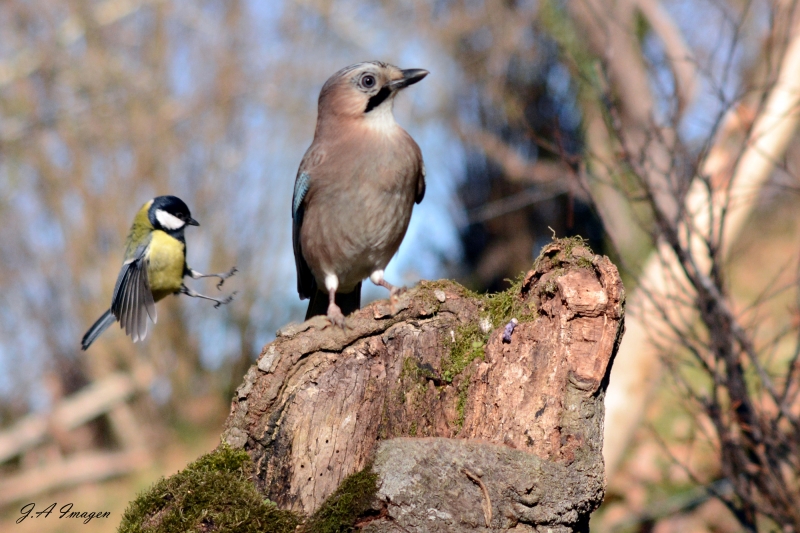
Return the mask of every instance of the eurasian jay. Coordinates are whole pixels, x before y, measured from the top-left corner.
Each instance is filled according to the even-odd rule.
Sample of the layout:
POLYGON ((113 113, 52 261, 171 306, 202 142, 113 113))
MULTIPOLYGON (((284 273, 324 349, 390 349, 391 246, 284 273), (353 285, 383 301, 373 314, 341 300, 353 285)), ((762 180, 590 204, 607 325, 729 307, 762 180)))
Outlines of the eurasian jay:
POLYGON ((313 141, 302 159, 296 178, 292 203, 293 243, 300 299, 310 298, 306 318, 325 314, 332 324, 344 327, 344 316, 360 307, 361 282, 368 276, 373 283, 388 288, 393 303, 401 290, 384 280, 384 269, 398 249, 408 227, 414 203, 421 203, 425 192, 425 171, 420 148, 407 132, 396 123, 393 113, 393 100, 399 91, 423 79, 429 72, 421 69, 403 70, 382 62, 372 61, 349 66, 337 72, 326 81, 319 94, 317 123, 313 141))

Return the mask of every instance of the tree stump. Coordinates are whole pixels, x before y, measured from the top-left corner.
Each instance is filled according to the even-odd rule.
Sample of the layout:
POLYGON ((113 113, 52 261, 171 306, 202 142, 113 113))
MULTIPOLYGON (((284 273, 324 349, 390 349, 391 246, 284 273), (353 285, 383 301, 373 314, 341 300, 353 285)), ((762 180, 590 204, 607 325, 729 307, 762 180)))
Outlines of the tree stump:
POLYGON ((357 525, 365 531, 588 531, 588 519, 604 495, 604 469, 602 457, 603 401, 609 371, 623 332, 624 292, 618 271, 608 258, 594 255, 577 240, 562 239, 547 246, 533 268, 509 292, 494 296, 479 296, 450 281, 425 282, 401 295, 393 310, 388 301, 376 302, 348 316, 346 329, 328 327, 324 316, 282 329, 249 370, 234 399, 222 439, 232 447, 246 449, 255 463, 254 481, 261 492, 280 507, 311 515, 347 476, 370 466, 379 475, 379 488, 370 511, 357 525), (512 316, 520 321, 504 343, 512 316))

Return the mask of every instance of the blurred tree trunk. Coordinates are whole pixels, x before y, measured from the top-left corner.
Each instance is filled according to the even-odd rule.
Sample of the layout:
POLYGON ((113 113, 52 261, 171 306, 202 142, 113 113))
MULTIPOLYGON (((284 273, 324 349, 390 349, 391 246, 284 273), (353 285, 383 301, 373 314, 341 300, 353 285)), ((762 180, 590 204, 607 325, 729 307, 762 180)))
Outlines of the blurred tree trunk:
MULTIPOLYGON (((595 0, 572 4, 574 14, 609 72, 609 92, 621 94, 613 110, 616 122, 610 129, 595 122, 604 120, 597 111, 592 129, 592 171, 596 174, 591 185, 601 217, 618 249, 623 249, 630 232, 617 223, 625 196, 609 185, 608 174, 634 160, 642 163, 629 165, 640 179, 659 226, 674 227, 681 240, 686 240, 696 270, 710 279, 716 276, 730 248, 735 243, 776 165, 782 161, 800 119, 797 112, 800 59, 800 36, 797 32, 798 16, 794 2, 778 3, 781 22, 774 31, 774 41, 783 43, 779 50, 770 50, 773 40, 766 42, 760 55, 771 60, 756 75, 759 89, 741 103, 728 110, 717 133, 691 173, 681 180, 679 160, 687 159, 676 138, 676 125, 693 92, 692 55, 677 33, 663 29, 660 36, 668 50, 676 85, 676 110, 671 124, 663 127, 656 125, 655 100, 647 89, 648 75, 632 30, 635 7, 644 11, 652 25, 666 24, 667 16, 652 10, 649 1, 619 2, 619 16, 596 16, 602 8, 595 0), (614 31, 627 19, 628 31, 614 31), (719 247, 706 245, 720 239, 719 247), (630 158, 620 157, 620 150, 630 158)), ((627 340, 619 352, 620 363, 612 376, 613 385, 608 395, 604 454, 609 478, 614 476, 634 432, 639 425, 662 371, 661 357, 680 351, 679 328, 697 321, 696 296, 687 279, 683 265, 662 236, 642 268, 637 289, 631 293, 627 340)))
POLYGON ((450 531, 457 530, 588 531, 589 514, 601 503, 604 493, 604 469, 602 457, 603 404, 608 374, 623 332, 624 292, 617 269, 607 258, 595 255, 571 239, 550 244, 521 282, 502 294, 482 298, 449 281, 425 282, 401 296, 394 315, 385 301, 375 303, 349 317, 347 330, 326 327, 324 316, 285 328, 263 351, 234 398, 223 441, 248 451, 256 464, 255 479, 260 490, 281 507, 311 514, 345 477, 372 464, 379 477, 379 489, 370 516, 360 522, 366 531, 450 531), (511 317, 520 319, 508 342, 503 342, 511 317))

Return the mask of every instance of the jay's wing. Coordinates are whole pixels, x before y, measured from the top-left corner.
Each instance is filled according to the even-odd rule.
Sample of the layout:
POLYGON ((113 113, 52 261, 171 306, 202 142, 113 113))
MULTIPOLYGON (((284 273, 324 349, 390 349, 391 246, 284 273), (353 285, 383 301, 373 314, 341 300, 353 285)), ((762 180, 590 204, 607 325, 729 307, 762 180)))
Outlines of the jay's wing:
POLYGON ((426 181, 425 183, 426 171, 425 166, 421 159, 420 155, 420 169, 417 182, 415 200, 415 204, 420 204, 424 197, 426 189, 426 181))
POLYGON ((133 341, 143 340, 147 333, 147 315, 155 323, 157 319, 156 309, 147 274, 147 252, 150 242, 150 237, 138 247, 131 258, 125 262, 119 274, 112 298, 111 312, 125 330, 126 334, 131 336, 133 341))
POLYGON ((297 275, 297 289, 301 300, 312 297, 315 293, 317 289, 315 279, 303 255, 300 240, 300 232, 302 225, 304 213, 306 205, 305 201, 311 182, 311 178, 309 174, 305 172, 298 172, 295 183, 292 204, 292 236, 297 275))
POLYGON ((308 191, 313 188, 313 181, 314 171, 325 159, 327 151, 318 144, 312 143, 301 162, 297 175, 294 188, 292 206, 292 215, 293 223, 292 228, 293 246, 297 275, 297 289, 301 300, 313 297, 317 290, 317 284, 313 274, 303 255, 300 239, 300 233, 302 226, 305 210, 308 203, 308 191))

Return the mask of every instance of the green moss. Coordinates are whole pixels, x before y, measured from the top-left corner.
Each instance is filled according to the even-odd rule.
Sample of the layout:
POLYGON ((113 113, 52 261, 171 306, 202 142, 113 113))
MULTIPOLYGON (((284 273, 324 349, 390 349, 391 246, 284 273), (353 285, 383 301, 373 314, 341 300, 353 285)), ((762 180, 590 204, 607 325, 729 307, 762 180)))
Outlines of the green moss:
POLYGON ((436 281, 424 280, 419 281, 419 287, 428 291, 432 294, 436 290, 455 292, 462 297, 470 296, 471 292, 460 284, 454 281, 446 279, 434 280, 436 281))
POLYGON ((131 503, 125 512, 118 530, 121 533, 145 532, 152 533, 185 532, 265 532, 286 533, 294 531, 300 520, 294 513, 277 509, 272 502, 265 501, 249 478, 252 463, 247 453, 222 445, 215 451, 202 457, 177 474, 157 482, 148 490, 142 493, 131 503))
POLYGON ((534 262, 534 268, 538 269, 542 261, 552 261, 557 267, 568 263, 573 264, 580 264, 582 259, 587 259, 591 266, 591 258, 587 258, 582 254, 578 257, 574 256, 575 249, 579 247, 585 249, 591 257, 593 254, 586 240, 580 236, 572 236, 574 237, 556 238, 554 237, 551 243, 543 248, 541 253, 534 262), (558 253, 553 253, 555 249, 558 253))
POLYGON ((475 293, 469 293, 468 295, 479 300, 480 312, 478 322, 463 324, 457 327, 451 337, 445 339, 445 344, 449 346, 449 352, 442 362, 442 379, 449 383, 469 366, 475 359, 484 357, 484 350, 489 338, 491 330, 504 325, 513 318, 517 318, 521 322, 533 320, 536 316, 536 311, 532 303, 525 301, 521 294, 525 274, 521 273, 514 281, 510 280, 510 287, 506 290, 498 293, 479 295, 475 293), (489 327, 485 333, 481 327, 481 322, 488 322, 489 327))
MULTIPOLYGON (((492 330, 505 324, 514 316, 521 322, 535 319, 536 310, 520 296, 525 274, 521 274, 507 290, 499 293, 483 295, 472 295, 480 300, 481 310, 478 323, 472 322, 458 326, 453 332, 452 336, 446 338, 445 344, 449 346, 448 354, 442 361, 442 379, 449 384, 465 371, 474 360, 484 358, 486 345, 492 330), (481 322, 488 322, 489 327, 481 328, 481 322)), ((455 424, 459 429, 463 427, 470 380, 470 376, 464 376, 459 385, 456 406, 456 417, 455 424)))
POLYGON ((511 286, 504 291, 492 294, 487 294, 482 296, 482 304, 483 310, 481 314, 481 318, 488 319, 494 328, 504 325, 513 318, 517 318, 521 322, 530 321, 536 318, 536 310, 532 303, 525 301, 521 294, 526 273, 520 273, 515 280, 508 280, 511 286))
POLYGON ((377 490, 378 475, 372 472, 371 465, 345 479, 337 489, 308 520, 302 523, 302 517, 292 512, 278 509, 275 503, 261 496, 249 476, 253 466, 247 452, 223 445, 211 453, 203 456, 180 472, 168 478, 160 480, 133 501, 125 512, 118 530, 121 533, 145 532, 150 533, 186 532, 287 533, 298 531, 305 533, 334 533, 351 531, 357 519, 367 511, 377 490))
POLYGON ((449 345, 449 353, 442 361, 442 379, 448 383, 452 382, 454 378, 464 371, 471 362, 477 358, 483 358, 485 345, 488 338, 488 334, 482 332, 479 324, 469 323, 457 327, 452 337, 447 339, 446 344, 449 345))
POLYGON ((303 532, 314 533, 342 533, 352 531, 356 520, 367 511, 378 489, 378 476, 372 471, 371 464, 361 471, 347 477, 336 490, 301 528, 303 532))
POLYGON ((572 236, 574 237, 554 238, 553 243, 559 244, 563 246, 565 255, 569 258, 572 258, 572 253, 575 247, 581 247, 589 249, 587 240, 580 236, 572 236))
POLYGON ((467 404, 469 385, 470 380, 469 377, 463 380, 458 390, 459 394, 457 399, 456 408, 457 418, 456 416, 455 424, 460 430, 463 426, 466 414, 466 402, 467 404))
MULTIPOLYGON (((521 323, 534 320, 538 314, 533 302, 523 296, 522 291, 525 279, 525 273, 521 273, 515 280, 509 280, 510 286, 507 290, 493 294, 478 295, 462 288, 462 295, 477 298, 481 309, 479 322, 488 321, 491 330, 505 325, 514 317, 521 323)), ((489 333, 483 333, 479 323, 469 323, 458 327, 454 332, 454 336, 445 340, 449 347, 449 355, 442 362, 442 377, 446 382, 450 382, 463 371, 477 358, 483 358, 485 345, 488 341, 489 333)), ((576 265, 581 268, 593 268, 591 251, 586 240, 577 236, 552 240, 559 250, 554 256, 549 246, 545 248, 534 264, 534 268, 541 266, 542 261, 550 261, 555 266, 549 280, 544 284, 543 291, 548 294, 554 294, 557 290, 556 280, 564 271, 566 264, 576 265), (579 247, 588 250, 589 256, 582 253, 576 257, 573 252, 579 247)), ((455 286, 448 282, 449 287, 455 286)))
POLYGON ((521 273, 515 280, 509 280, 510 286, 507 290, 497 293, 480 295, 473 293, 469 295, 478 299, 481 310, 478 323, 470 323, 459 326, 454 332, 454 338, 450 338, 445 341, 449 346, 449 356, 442 361, 443 379, 448 382, 452 382, 453 378, 461 373, 473 361, 477 358, 483 358, 485 345, 488 341, 490 331, 504 325, 514 318, 522 322, 530 321, 536 318, 536 310, 532 303, 525 300, 521 294, 524 281, 525 273, 521 273), (486 333, 481 329, 480 322, 488 322, 489 327, 486 333))
POLYGON ((552 243, 544 247, 541 253, 534 263, 534 268, 538 270, 543 270, 543 262, 548 262, 557 269, 561 268, 567 265, 572 265, 581 268, 594 268, 593 261, 594 255, 585 239, 579 236, 563 238, 554 238, 552 243), (577 246, 589 253, 582 253, 577 256, 573 255, 577 246))
POLYGON ((436 297, 435 292, 437 290, 448 292, 454 292, 461 297, 467 297, 472 295, 470 291, 458 283, 447 279, 431 281, 424 280, 419 282, 419 291, 416 296, 424 302, 423 307, 429 309, 434 314, 438 312, 442 304, 436 297))

